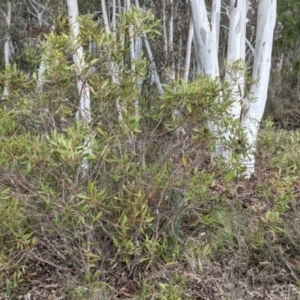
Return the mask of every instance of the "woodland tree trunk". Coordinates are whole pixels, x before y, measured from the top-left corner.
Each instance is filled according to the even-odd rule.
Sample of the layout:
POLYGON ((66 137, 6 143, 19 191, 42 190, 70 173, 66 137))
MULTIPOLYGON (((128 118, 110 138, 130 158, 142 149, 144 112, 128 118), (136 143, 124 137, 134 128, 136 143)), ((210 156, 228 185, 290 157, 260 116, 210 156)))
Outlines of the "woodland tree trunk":
MULTIPOLYGON (((76 119, 83 122, 86 126, 90 126, 91 118, 90 89, 86 78, 84 78, 83 72, 85 65, 84 55, 82 46, 78 44, 79 28, 79 24, 77 20, 78 14, 78 5, 77 0, 67 0, 68 12, 69 18, 69 22, 72 34, 73 44, 74 49, 73 60, 77 75, 78 75, 77 83, 77 87, 79 96, 79 106, 78 110, 76 114, 76 119)), ((92 145, 90 135, 84 140, 84 154, 91 152, 92 145)), ((81 169, 83 175, 86 175, 88 170, 88 162, 85 156, 82 162, 81 169)))
POLYGON ((246 133, 249 145, 249 155, 244 159, 243 164, 247 167, 246 174, 247 177, 254 173, 256 143, 259 127, 265 108, 270 74, 271 60, 273 41, 273 34, 276 21, 276 12, 277 0, 260 0, 258 11, 256 37, 255 56, 252 77, 253 83, 250 90, 250 95, 254 101, 247 101, 244 115, 241 121, 246 133))
MULTIPOLYGON (((246 154, 242 164, 246 166, 245 176, 249 178, 254 171, 256 143, 259 126, 262 118, 266 102, 270 71, 273 36, 276 18, 276 0, 260 0, 259 4, 257 22, 256 41, 254 62, 252 78, 254 83, 251 85, 250 94, 253 100, 249 101, 243 99, 245 86, 244 69, 246 36, 245 38, 246 26, 247 2, 243 0, 230 0, 230 23, 228 37, 227 62, 228 66, 225 78, 229 83, 231 95, 233 102, 229 110, 233 119, 239 119, 245 130, 248 144, 246 154), (244 104, 244 108, 242 112, 242 99, 244 104), (240 62, 239 67, 237 62, 240 62)), ((218 36, 219 20, 218 15, 221 1, 213 0, 212 14, 209 21, 205 0, 191 0, 191 4, 194 29, 194 42, 196 54, 198 73, 209 75, 212 79, 219 78, 218 47, 218 36)), ((217 150, 213 155, 221 155, 228 161, 230 161, 231 151, 221 146, 217 145, 217 150)), ((209 127, 214 134, 217 131, 214 125, 209 127)), ((229 140, 230 134, 226 131, 223 136, 229 140)))
MULTIPOLYGON (((227 61, 227 67, 225 79, 228 83, 231 98, 233 102, 228 111, 233 119, 239 119, 241 114, 242 106, 242 101, 244 96, 245 80, 245 50, 246 28, 247 2, 243 1, 230 0, 230 20, 228 38, 227 61)), ((230 160, 232 150, 225 147, 222 155, 227 161, 230 160)), ((231 135, 227 132, 225 132, 225 138, 229 139, 231 135)))
MULTIPOLYGON (((9 32, 11 23, 11 2, 9 1, 7 1, 7 10, 5 13, 2 9, 2 14, 3 14, 5 18, 6 28, 7 31, 5 35, 4 52, 4 56, 5 68, 9 68, 8 67, 10 63, 10 59, 11 53, 10 49, 11 37, 9 32)), ((10 83, 6 82, 5 83, 3 94, 1 99, 3 100, 7 98, 9 95, 9 84, 10 83)))

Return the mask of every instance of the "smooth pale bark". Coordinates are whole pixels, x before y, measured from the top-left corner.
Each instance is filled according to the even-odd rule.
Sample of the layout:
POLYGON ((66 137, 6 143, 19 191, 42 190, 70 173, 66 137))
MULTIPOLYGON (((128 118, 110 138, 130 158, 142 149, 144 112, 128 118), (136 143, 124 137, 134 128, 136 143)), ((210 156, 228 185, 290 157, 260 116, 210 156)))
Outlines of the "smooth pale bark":
POLYGON ((163 49, 165 57, 165 60, 168 56, 168 40, 167 36, 166 21, 166 0, 162 0, 162 17, 163 35, 163 49))
POLYGON ((251 85, 250 94, 254 101, 248 102, 242 120, 242 125, 245 130, 249 145, 249 155, 245 158, 243 164, 247 167, 246 176, 249 177, 254 173, 256 143, 259 127, 264 111, 267 98, 267 94, 269 81, 271 63, 271 59, 273 40, 273 34, 276 21, 276 12, 277 0, 260 0, 259 2, 257 22, 255 56, 252 77, 254 84, 251 85))
MULTIPOLYGON (((250 93, 254 101, 244 102, 244 109, 241 111, 241 101, 244 96, 243 92, 245 87, 244 72, 243 68, 239 71, 230 73, 228 68, 225 76, 230 85, 233 101, 232 107, 230 107, 230 112, 233 118, 240 118, 241 123, 245 130, 249 148, 242 164, 246 166, 246 177, 250 177, 254 170, 256 142, 259 126, 264 110, 266 102, 271 62, 271 57, 273 38, 273 34, 276 18, 276 0, 260 0, 259 4, 256 35, 256 41, 255 54, 252 78, 255 83, 251 85, 250 93)), ((214 25, 217 19, 214 15, 214 5, 210 24, 204 0, 191 0, 194 30, 194 42, 196 54, 198 72, 202 74, 206 74, 213 78, 219 77, 219 69, 217 56, 218 42, 218 33, 214 25)), ((245 38, 247 1, 235 0, 231 1, 230 14, 230 27, 228 33, 229 38, 228 43, 228 64, 241 60, 241 68, 245 58, 245 46, 248 41, 245 38)), ((217 146, 216 154, 222 154, 228 161, 230 154, 217 146)), ((213 5, 220 2, 218 1, 213 1, 213 5)), ((229 133, 225 133, 225 137, 229 137, 229 133)), ((249 44, 249 49, 253 50, 249 44)))
POLYGON ((89 86, 86 80, 82 79, 82 72, 85 65, 83 49, 82 45, 78 45, 79 28, 79 24, 76 19, 78 15, 78 7, 77 0, 67 0, 68 11, 69 21, 70 26, 73 37, 72 37, 75 54, 74 52, 73 56, 73 60, 75 67, 77 75, 78 73, 77 87, 80 98, 79 110, 78 111, 77 118, 81 120, 85 123, 90 123, 91 119, 90 96, 90 91, 89 86))
POLYGON ((230 19, 228 36, 227 63, 229 64, 238 60, 244 61, 245 59, 246 24, 247 6, 246 1, 241 1, 231 0, 230 3, 230 19))
MULTIPOLYGON (((245 70, 244 66, 245 62, 245 47, 246 25, 247 5, 245 1, 230 0, 230 19, 228 35, 227 62, 227 67, 225 79, 227 81, 231 99, 233 101, 231 106, 229 108, 229 113, 233 119, 240 119, 242 107, 242 100, 244 96, 245 80, 245 70)), ((231 149, 224 149, 222 156, 228 161, 231 156, 231 149)), ((226 140, 230 139, 230 134, 227 130, 224 135, 226 140)))
POLYGON ((188 36, 186 50, 185 64, 183 77, 187 82, 189 75, 190 69, 191 53, 193 37, 194 34, 193 21, 191 17, 190 22, 188 36))
MULTIPOLYGON (((134 51, 136 60, 141 59, 142 55, 142 38, 139 36, 135 38, 135 40, 134 51)), ((137 86, 138 84, 138 90, 140 94, 142 90, 142 88, 143 81, 140 77, 138 80, 137 86)), ((137 109, 139 109, 139 103, 137 103, 138 105, 137 109)))
MULTIPOLYGON (((182 73, 182 66, 181 68, 182 59, 178 59, 177 62, 177 76, 180 77, 181 77, 182 73)), ((182 35, 181 33, 179 39, 178 50, 179 56, 181 56, 182 50, 182 46, 183 44, 182 39, 182 35)), ((174 57, 174 75, 175 73, 175 55, 174 57)))
POLYGON ((175 66, 174 47, 174 21, 173 23, 174 17, 174 7, 173 0, 169 0, 170 2, 170 9, 169 28, 169 46, 170 52, 169 50, 171 60, 171 64, 169 74, 170 79, 173 83, 175 80, 175 66))
POLYGON ((221 0, 213 0, 212 9, 212 14, 211 21, 208 20, 206 5, 204 0, 191 0, 192 14, 193 19, 194 35, 194 44, 196 53, 197 65, 198 73, 207 75, 214 79, 220 75, 219 72, 218 49, 219 41, 220 16, 221 10, 221 0))
POLYGON ((244 95, 244 86, 245 82, 244 69, 245 56, 246 24, 247 6, 245 1, 240 1, 230 0, 230 21, 228 35, 227 62, 227 67, 225 79, 229 84, 230 91, 234 102, 230 108, 230 112, 233 118, 240 118, 241 110, 241 101, 244 95), (234 65, 237 61, 241 62, 237 65, 234 65))
MULTIPOLYGON (((79 24, 77 20, 78 14, 78 5, 77 0, 67 0, 69 22, 72 35, 72 42, 74 50, 73 59, 74 64, 76 72, 78 76, 77 83, 77 87, 80 99, 79 102, 79 106, 78 110, 76 114, 76 119, 81 121, 87 126, 89 126, 91 119, 90 89, 86 79, 81 77, 83 77, 83 70, 85 66, 83 47, 78 43, 79 31, 79 24)), ((85 155, 91 152, 92 144, 91 137, 87 137, 84 142, 84 153, 85 155)), ((81 169, 83 176, 87 175, 88 169, 88 162, 85 156, 82 162, 81 169)))
MULTIPOLYGON (((219 79, 219 73, 218 50, 216 32, 216 25, 212 24, 208 19, 206 5, 204 0, 191 0, 192 15, 193 19, 194 34, 194 38, 193 40, 195 49, 197 64, 197 69, 200 74, 209 76, 213 79, 219 79)), ((217 126, 213 121, 209 121, 208 124, 209 129, 213 136, 217 138, 215 148, 211 155, 213 161, 214 157, 223 155, 223 146, 219 139, 219 132, 222 132, 222 129, 217 126)), ((218 22, 218 18, 214 17, 211 21, 218 22)), ((216 5, 220 5, 219 1, 215 1, 216 5)), ((215 7, 215 11, 219 11, 217 7, 215 7)), ((223 96, 220 95, 220 101, 223 96)))
POLYGON ((37 87, 39 93, 42 93, 45 80, 46 68, 46 63, 45 65, 46 57, 43 53, 41 60, 38 70, 37 87))
MULTIPOLYGON (((136 87, 140 95, 142 91, 142 85, 143 81, 139 75, 136 79, 135 77, 138 73, 136 70, 136 62, 140 60, 142 56, 142 40, 140 35, 136 36, 134 36, 134 30, 133 26, 129 28, 130 41, 131 59, 131 64, 132 78, 137 81, 136 82, 136 87)), ((138 97, 134 102, 135 110, 135 115, 136 119, 140 120, 140 101, 138 97)), ((136 143, 136 136, 130 136, 130 141, 133 146, 134 151, 135 151, 136 143)), ((128 10, 130 7, 130 0, 126 0, 128 1, 128 10)))
MULTIPOLYGON (((129 33, 130 54, 131 60, 131 70, 133 75, 134 75, 136 62, 137 58, 135 55, 135 45, 133 25, 129 25, 128 31, 129 33)), ((126 0, 127 11, 128 10, 130 10, 131 6, 130 0, 126 0)))
POLYGON ((109 33, 111 32, 109 24, 108 19, 107 13, 105 0, 101 0, 102 15, 104 24, 105 31, 107 34, 111 34, 109 33))
POLYGON ((196 55, 198 73, 207 75, 214 79, 219 76, 218 50, 216 43, 216 33, 214 29, 208 18, 207 13, 206 5, 204 0, 191 0, 192 13, 194 30, 194 43, 196 55))
MULTIPOLYGON (((135 79, 136 69, 136 63, 140 58, 142 53, 141 44, 141 38, 139 37, 134 38, 134 29, 133 25, 130 25, 128 29, 129 33, 130 52, 131 60, 131 66, 132 78, 135 79)), ((139 101, 137 98, 134 103, 135 107, 135 116, 139 117, 139 101)), ((132 9, 131 8, 131 5, 130 0, 126 0, 126 5, 128 10, 132 9)), ((138 87, 139 91, 140 93, 141 91, 141 82, 138 77, 137 89, 138 87)))
POLYGON ((112 18, 112 30, 115 31, 116 27, 116 1, 114 0, 112 0, 113 5, 112 18))
POLYGON ((213 30, 215 33, 216 46, 219 47, 219 38, 220 24, 221 6, 221 0, 213 0, 212 7, 212 13, 211 22, 213 30))
MULTIPOLYGON (((113 22, 112 24, 113 28, 113 32, 111 32, 110 26, 108 21, 106 5, 105 0, 101 0, 102 13, 105 30, 106 34, 111 34, 116 37, 115 26, 116 26, 115 21, 115 12, 116 8, 115 1, 113 3, 113 22)), ((113 59, 109 62, 111 72, 112 82, 117 85, 121 84, 120 83, 119 77, 119 73, 117 65, 113 59)), ((116 100, 116 105, 118 116, 119 121, 121 122, 123 121, 123 117, 122 108, 123 110, 122 104, 121 104, 119 99, 116 100)), ((115 48, 111 49, 109 50, 111 51, 115 51, 115 48)))
MULTIPOLYGON (((10 49, 11 37, 9 32, 11 24, 11 2, 9 1, 7 1, 7 10, 5 13, 3 10, 1 11, 5 18, 6 28, 7 26, 7 32, 5 35, 4 52, 4 56, 5 68, 8 68, 10 64, 10 59, 11 53, 10 49)), ((9 95, 9 83, 7 82, 5 82, 5 84, 2 97, 1 100, 5 100, 9 95)))
MULTIPOLYGON (((48 7, 48 5, 49 1, 47 1, 45 5, 43 5, 34 0, 30 0, 29 2, 34 12, 33 12, 29 9, 30 14, 34 15, 37 18, 39 26, 42 27, 43 23, 44 23, 43 19, 43 15, 48 7)), ((37 86, 39 92, 42 93, 44 82, 45 82, 46 66, 45 59, 46 61, 46 55, 44 54, 43 53, 38 71, 37 86)))
MULTIPOLYGON (((164 91, 160 81, 159 74, 158 74, 155 62, 150 45, 146 34, 144 33, 143 32, 142 36, 148 57, 149 60, 151 65, 153 74, 152 77, 154 80, 158 90, 159 94, 162 95, 164 94, 164 91)), ((138 7, 140 7, 139 2, 139 0, 135 0, 135 5, 138 7)))
MULTIPOLYGON (((248 50, 246 54, 245 55, 246 58, 247 54, 247 53, 251 53, 251 54, 254 58, 255 52, 255 50, 253 46, 249 40, 250 39, 245 38, 245 47, 246 45, 248 46, 248 50)), ((222 27, 228 30, 229 33, 229 28, 223 25, 222 26, 222 27)), ((228 19, 230 15, 228 12, 228 19)))

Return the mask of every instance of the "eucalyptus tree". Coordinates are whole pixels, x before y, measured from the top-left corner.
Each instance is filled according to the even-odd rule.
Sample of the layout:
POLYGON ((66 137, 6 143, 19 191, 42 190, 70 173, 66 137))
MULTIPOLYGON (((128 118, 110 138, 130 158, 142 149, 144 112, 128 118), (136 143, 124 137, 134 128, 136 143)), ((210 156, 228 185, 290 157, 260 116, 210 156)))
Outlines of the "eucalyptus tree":
MULTIPOLYGON (((107 35, 112 35, 115 39, 117 34, 116 29, 116 14, 117 12, 116 1, 114 0, 112 4, 112 19, 111 24, 110 24, 108 16, 107 8, 105 0, 101 0, 102 15, 105 31, 107 35)), ((111 59, 109 63, 110 64, 110 68, 112 80, 114 84, 119 85, 120 81, 118 69, 118 65, 114 59, 111 59)), ((119 120, 121 123, 123 120, 122 103, 121 105, 120 100, 121 99, 117 99, 116 104, 119 120)), ((121 43, 124 44, 124 35, 120 35, 121 43)), ((115 53, 115 48, 112 43, 112 47, 111 51, 115 53)))
POLYGON ((256 39, 254 62, 252 76, 253 84, 251 85, 250 92, 251 97, 253 97, 255 101, 250 101, 246 99, 244 110, 241 116, 241 123, 245 130, 250 148, 249 156, 244 159, 244 163, 246 166, 248 175, 253 174, 254 170, 255 160, 256 141, 260 122, 263 116, 266 103, 271 65, 272 46, 273 40, 273 35, 276 19, 276 0, 263 0, 259 3, 257 20, 256 39))
MULTIPOLYGON (((233 119, 238 119, 245 131, 247 139, 245 146, 249 149, 243 159, 243 163, 246 167, 246 172, 245 174, 248 178, 254 172, 256 141, 260 122, 262 118, 266 102, 270 70, 273 38, 273 34, 276 18, 276 0, 260 0, 258 6, 254 63, 252 73, 252 78, 253 82, 250 88, 250 95, 254 100, 250 101, 244 97, 244 71, 238 71, 235 75, 235 80, 228 71, 226 78, 231 86, 233 102, 230 109, 233 119)), ((218 57, 218 43, 219 37, 218 24, 221 1, 214 0, 211 12, 211 17, 209 18, 206 4, 204 0, 191 0, 194 31, 194 43, 196 51, 197 64, 199 73, 207 75, 214 79, 220 78, 220 71, 218 57)), ((227 63, 232 66, 234 62, 239 61, 243 62, 245 58, 246 6, 246 1, 230 0, 230 18, 227 63)), ((217 144, 216 155, 223 155, 228 161, 230 158, 230 153, 223 147, 217 144)), ((223 132, 223 137, 228 138, 228 132, 223 132)), ((212 133, 216 134, 215 126, 212 133)), ((222 127, 219 131, 224 131, 222 127)))
MULTIPOLYGON (((71 31, 72 37, 73 59, 75 70, 77 74, 77 87, 79 98, 79 104, 78 109, 76 113, 76 119, 82 122, 85 126, 89 126, 91 122, 91 109, 90 88, 86 78, 84 77, 84 73, 83 71, 86 66, 85 63, 84 53, 82 45, 79 43, 79 39, 80 29, 78 19, 77 19, 79 14, 78 9, 78 5, 77 0, 67 0, 69 23, 71 31)), ((84 142, 84 153, 87 154, 91 152, 92 144, 91 140, 91 136, 87 136, 84 142)), ((86 157, 84 157, 81 168, 84 176, 86 175, 88 170, 88 162, 86 157)))
POLYGON ((186 80, 188 80, 189 75, 190 71, 191 58, 192 44, 194 32, 194 30, 192 18, 191 17, 189 28, 187 41, 186 52, 185 63, 183 77, 186 80))
POLYGON ((185 47, 189 25, 189 16, 190 12, 189 3, 185 1, 175 0, 165 0, 161 1, 155 0, 143 1, 144 5, 143 4, 144 9, 151 9, 155 15, 157 19, 161 20, 160 25, 160 36, 150 44, 154 50, 152 55, 155 60, 157 70, 162 82, 174 82, 175 79, 179 79, 184 72, 184 68, 185 47))
MULTIPOLYGON (((28 10, 37 20, 39 26, 41 29, 46 22, 48 26, 49 24, 44 20, 44 15, 48 8, 49 0, 47 0, 44 4, 35 0, 29 0, 29 5, 28 10)), ((38 75, 37 86, 39 91, 42 92, 42 90, 45 79, 46 66, 45 65, 45 55, 43 55, 41 59, 40 65, 38 71, 38 75)))
MULTIPOLYGON (((10 64, 11 50, 12 50, 11 43, 10 26, 11 28, 11 1, 7 1, 6 11, 5 9, 1 9, 1 12, 5 20, 5 27, 6 29, 4 47, 4 54, 5 68, 8 68, 10 64)), ((9 94, 9 83, 7 80, 4 85, 4 89, 3 94, 1 100, 5 99, 9 94)))
MULTIPOLYGON (((97 26, 103 25, 105 33, 105 38, 111 41, 110 45, 101 48, 97 55, 105 57, 106 63, 105 72, 117 89, 121 87, 124 74, 131 72, 131 77, 140 92, 142 76, 138 78, 139 61, 143 60, 142 51, 142 41, 153 73, 159 95, 165 94, 162 82, 172 82, 181 76, 187 80, 191 71, 192 53, 196 57, 198 73, 207 75, 219 82, 224 79, 228 84, 232 100, 232 104, 229 109, 232 119, 245 127, 249 149, 249 154, 243 163, 247 166, 247 177, 254 171, 254 158, 251 153, 255 150, 255 144, 258 127, 264 109, 269 76, 273 31, 275 22, 276 6, 276 0, 260 0, 257 19, 255 49, 246 38, 247 1, 191 0, 190 4, 180 0, 142 1, 140 11, 135 10, 139 5, 138 0, 133 1, 101 0, 100 2, 92 1, 86 4, 80 0, 81 12, 92 13, 97 20, 97 26), (162 34, 160 40, 147 39, 151 34, 143 29, 143 21, 149 17, 150 8, 161 19, 160 30, 162 34), (250 95, 257 101, 248 101, 246 97, 245 84, 245 71, 249 49, 254 56, 254 63, 252 67, 252 73, 253 83, 250 88, 250 95), (223 73, 221 64, 220 45, 224 45, 224 29, 228 38, 226 54, 227 67, 223 73), (221 11, 228 16, 228 28, 223 28, 221 11), (209 10, 207 3, 212 4, 209 10)), ((69 27, 72 38, 72 45, 74 68, 77 75, 77 92, 79 96, 79 103, 76 118, 89 126, 92 118, 90 89, 86 72, 86 56, 84 52, 88 47, 80 42, 79 22, 77 18, 79 13, 77 0, 66 0, 69 19, 69 27)), ((46 23, 50 28, 50 16, 55 19, 64 9, 63 5, 59 2, 47 0, 27 0, 27 10, 30 16, 36 19, 38 24, 46 23), (55 8, 53 3, 58 3, 59 9, 55 8)), ((120 121, 124 123, 124 116, 130 114, 138 119, 139 99, 135 96, 133 114, 128 112, 125 101, 119 95, 116 99, 116 111, 120 121)), ((43 55, 47 56, 45 47, 40 63, 37 83, 41 94, 47 68, 43 55)), ((212 132, 217 136, 221 130, 221 140, 235 139, 226 126, 217 128, 216 124, 211 124, 212 132)), ((225 141, 225 146, 218 142, 215 154, 223 156, 229 161, 231 156, 231 149, 227 149, 225 141)), ((2 12, 4 17, 8 11, 8 6, 2 12)), ((86 140, 85 147, 90 148, 89 144, 86 140)), ((222 101, 222 93, 217 100, 222 101)))

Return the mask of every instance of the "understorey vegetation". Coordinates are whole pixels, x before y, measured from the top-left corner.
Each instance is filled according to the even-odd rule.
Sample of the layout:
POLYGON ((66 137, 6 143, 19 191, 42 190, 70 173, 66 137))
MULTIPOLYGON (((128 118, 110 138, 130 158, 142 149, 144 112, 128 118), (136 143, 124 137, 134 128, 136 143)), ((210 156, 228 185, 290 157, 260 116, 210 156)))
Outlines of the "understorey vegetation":
MULTIPOLYGON (((66 20, 60 17, 54 22, 57 29, 45 33, 34 48, 28 45, 21 57, 28 70, 16 63, 8 66, 0 74, 0 83, 10 91, 0 103, 0 299, 140 299, 174 300, 187 299, 297 299, 300 295, 299 287, 300 267, 300 178, 300 132, 276 128, 271 120, 262 121, 257 143, 255 174, 246 179, 242 162, 250 147, 241 124, 231 117, 230 107, 233 103, 231 85, 207 76, 198 76, 191 82, 179 78, 163 84, 164 94, 159 94, 157 87, 149 84, 149 74, 155 74, 153 65, 142 55, 136 60, 131 60, 131 19, 141 20, 134 29, 136 36, 153 40, 158 36, 158 23, 152 13, 135 8, 120 15, 116 26, 118 35, 127 37, 124 44, 111 32, 101 29, 91 16, 77 18, 81 32, 75 37, 66 20), (214 133, 209 129, 211 122, 229 135, 221 143, 232 151, 230 161, 220 157, 212 159, 211 153, 223 135, 214 133), (87 123, 78 107, 81 96, 77 89, 79 80, 90 89, 91 114, 87 123), (72 57, 77 50, 80 43, 87 54, 78 64, 72 57), (42 63, 47 71, 37 75, 42 63), (91 38, 94 42, 92 51, 88 51, 91 38)), ((242 72, 237 66, 233 65, 227 71, 242 72)), ((249 70, 245 70, 246 85, 253 84, 247 75, 249 70)))

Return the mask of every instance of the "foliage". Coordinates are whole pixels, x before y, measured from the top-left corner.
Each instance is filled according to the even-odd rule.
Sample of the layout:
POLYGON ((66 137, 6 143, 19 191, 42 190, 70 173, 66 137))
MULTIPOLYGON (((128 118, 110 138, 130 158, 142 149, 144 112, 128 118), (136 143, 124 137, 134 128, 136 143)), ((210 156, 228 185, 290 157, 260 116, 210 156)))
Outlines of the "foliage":
POLYGON ((297 17, 300 8, 300 4, 299 0, 286 1, 284 0, 278 0, 278 22, 280 23, 281 31, 280 36, 277 42, 280 46, 286 50, 292 49, 296 49, 299 42, 299 32, 298 30, 300 25, 297 17))
MULTIPOLYGON (((0 199, 0 269, 1 295, 14 298, 29 291, 37 280, 52 281, 55 273, 63 284, 58 293, 74 299, 108 299, 118 293, 121 298, 132 294, 141 299, 189 299, 197 298, 197 290, 210 286, 201 282, 200 276, 209 269, 213 260, 231 259, 237 274, 242 278, 251 266, 253 260, 260 267, 259 262, 269 259, 283 260, 288 254, 273 250, 281 243, 286 243, 295 249, 289 258, 294 259, 299 253, 297 226, 286 215, 293 208, 299 166, 295 152, 285 152, 285 145, 296 151, 299 138, 299 133, 274 132, 269 126, 262 132, 259 142, 259 150, 263 156, 263 168, 275 170, 272 177, 266 172, 252 184, 237 177, 241 170, 236 156, 229 167, 222 162, 211 166, 208 152, 220 136, 213 136, 208 129, 208 120, 213 120, 221 125, 231 127, 235 138, 226 146, 236 149, 236 141, 244 136, 241 130, 229 117, 228 110, 232 101, 228 95, 228 86, 222 86, 206 77, 199 77, 192 84, 179 80, 165 87, 165 96, 159 97, 155 94, 139 93, 138 82, 145 79, 149 67, 143 57, 136 64, 136 74, 132 77, 128 39, 123 46, 113 34, 106 34, 89 15, 80 18, 82 32, 79 43, 87 46, 91 36, 95 42, 95 50, 87 55, 82 78, 88 81, 92 92, 92 123, 89 129, 74 120, 78 99, 76 88, 76 71, 71 59, 73 52, 69 30, 46 33, 40 44, 39 60, 45 58, 47 72, 42 92, 37 87, 37 80, 32 73, 29 77, 15 65, 0 74, 2 83, 10 79, 10 97, 1 103, 0 136, 0 199), (92 151, 87 157, 90 167, 89 176, 82 176, 80 169, 82 158, 86 156, 82 142, 88 135, 93 142, 92 151), (112 60, 116 63, 120 78, 119 85, 112 81, 109 64, 112 60), (124 119, 119 121, 115 105, 117 98, 122 100, 124 119), (224 96, 224 102, 217 101, 221 92, 224 96), (136 98, 140 105, 137 115, 135 104, 136 98)), ((136 35, 146 32, 155 38, 157 22, 150 16, 135 8, 120 18, 117 35, 128 35, 128 26, 135 25, 136 35), (140 24, 130 23, 136 18, 141 21, 141 14, 145 20, 140 24)))

